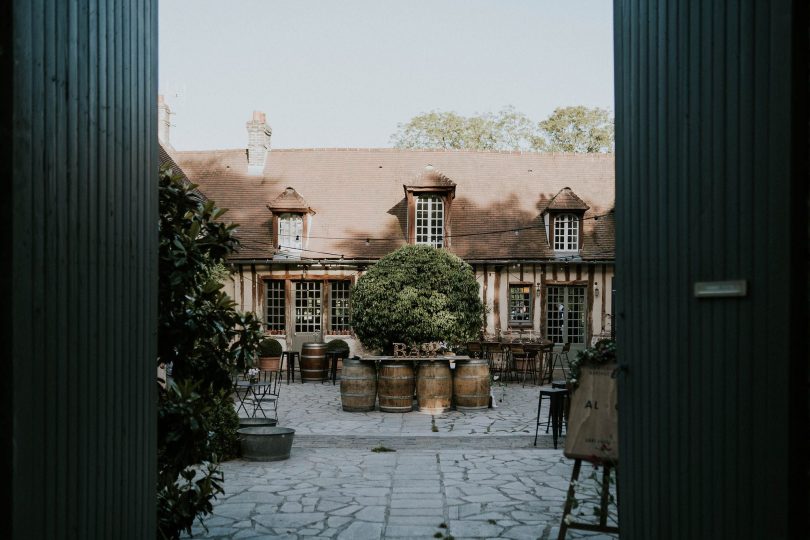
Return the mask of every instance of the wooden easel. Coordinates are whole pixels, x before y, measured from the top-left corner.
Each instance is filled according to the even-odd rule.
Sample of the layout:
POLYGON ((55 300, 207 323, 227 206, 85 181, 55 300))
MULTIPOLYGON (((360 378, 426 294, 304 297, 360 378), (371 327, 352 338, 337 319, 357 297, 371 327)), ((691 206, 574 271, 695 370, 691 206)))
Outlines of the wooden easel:
MULTIPOLYGON (((619 527, 615 526, 609 526, 607 523, 609 499, 609 478, 612 465, 606 462, 601 464, 603 468, 602 487, 600 504, 599 523, 595 524, 574 522, 566 523, 565 518, 571 512, 574 500, 575 490, 575 482, 578 480, 583 459, 575 459, 571 481, 567 493, 566 501, 559 531, 558 540, 564 540, 568 529, 576 529, 596 532, 619 533, 619 527)), ((618 486, 617 488, 617 498, 618 496, 618 486)))

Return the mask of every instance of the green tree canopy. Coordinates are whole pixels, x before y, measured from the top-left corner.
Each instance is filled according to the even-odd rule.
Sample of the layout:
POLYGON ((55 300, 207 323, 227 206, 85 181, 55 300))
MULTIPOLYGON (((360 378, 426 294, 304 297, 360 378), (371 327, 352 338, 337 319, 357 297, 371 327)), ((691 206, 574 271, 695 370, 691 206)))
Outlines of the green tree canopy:
POLYGON ((433 111, 416 116, 404 124, 398 124, 396 133, 392 135, 391 140, 395 147, 413 149, 425 148, 440 149, 497 150, 525 150, 530 148, 532 143, 532 123, 526 116, 510 107, 506 107, 497 113, 488 113, 467 117, 459 115, 454 112, 443 112, 433 111))
POLYGON ((397 130, 390 139, 396 148, 419 149, 520 150, 563 152, 612 152, 614 143, 614 127, 609 112, 603 109, 580 106, 557 108, 547 119, 535 124, 524 114, 509 106, 496 113, 485 113, 466 117, 453 112, 432 111, 415 116, 409 122, 397 125, 397 130))
POLYGON ((455 344, 463 343, 478 336, 483 321, 484 307, 479 297, 479 287, 471 267, 459 258, 444 250, 428 246, 410 245, 403 247, 381 259, 360 278, 352 292, 351 300, 353 329, 365 347, 377 350, 390 351, 393 343, 399 342, 413 345, 436 341, 444 341, 455 344))
POLYGON ((614 123, 608 110, 597 108, 589 108, 582 106, 557 108, 549 117, 538 124, 538 135, 534 145, 536 149, 554 152, 599 153, 613 152, 614 146, 614 123))

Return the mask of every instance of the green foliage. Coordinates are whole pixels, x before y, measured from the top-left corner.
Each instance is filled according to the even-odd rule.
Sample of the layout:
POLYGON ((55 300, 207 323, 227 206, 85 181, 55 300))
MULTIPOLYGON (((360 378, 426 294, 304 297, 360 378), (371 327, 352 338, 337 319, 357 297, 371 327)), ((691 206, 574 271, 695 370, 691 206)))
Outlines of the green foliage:
POLYGON ((218 277, 227 256, 237 248, 238 242, 234 235, 236 226, 217 221, 226 213, 209 200, 204 201, 194 191, 195 185, 184 183, 180 177, 173 177, 169 170, 162 170, 159 179, 160 226, 159 231, 159 295, 158 362, 173 363, 173 376, 177 379, 207 380, 216 392, 231 388, 230 370, 233 365, 242 368, 251 364, 261 334, 261 322, 251 313, 239 313, 234 309, 235 304, 222 289, 222 284, 218 277))
POLYGON ((184 182, 166 169, 161 169, 159 176, 159 240, 158 363, 172 364, 172 378, 159 396, 158 468, 158 535, 164 538, 177 538, 182 530, 189 531, 195 517, 205 515, 211 511, 211 499, 221 492, 221 475, 217 466, 220 453, 231 455, 233 416, 225 408, 233 408, 228 400, 232 389, 231 369, 251 365, 261 336, 261 324, 253 314, 236 312, 234 303, 221 288, 226 258, 238 247, 238 240, 234 237, 235 226, 219 221, 225 212, 210 201, 203 200, 194 190, 195 186, 184 182))
POLYGON ((233 405, 233 401, 230 394, 224 393, 214 398, 209 416, 210 441, 209 439, 210 450, 221 462, 238 457, 240 453, 240 445, 237 431, 239 427, 239 418, 233 405))
POLYGON ((343 353, 348 355, 350 349, 348 344, 344 340, 340 339, 335 339, 328 342, 326 348, 327 352, 336 352, 343 353))
POLYGON ((408 245, 384 257, 359 279, 352 292, 352 317, 354 332, 366 348, 390 351, 394 342, 406 343, 411 346, 427 342, 444 341, 452 344, 463 343, 476 337, 483 321, 484 308, 479 296, 479 287, 471 267, 459 258, 444 250, 422 245, 408 245))
POLYGON ((614 145, 614 124, 609 112, 603 109, 578 106, 558 108, 546 119, 535 125, 527 116, 508 105, 497 113, 486 113, 465 117, 452 112, 433 111, 415 116, 409 122, 397 125, 397 132, 392 135, 391 142, 398 148, 418 149, 422 148, 433 149, 504 150, 567 152, 612 152, 614 145))
POLYGON ((466 117, 450 112, 433 111, 413 117, 408 123, 397 125, 398 131, 390 138, 396 148, 430 148, 484 150, 525 150, 531 148, 532 134, 532 121, 509 105, 496 114, 488 113, 466 117))
POLYGON ((579 352, 574 360, 569 362, 568 380, 574 389, 578 386, 580 378, 582 365, 592 365, 596 366, 613 363, 617 361, 615 340, 607 339, 601 339, 595 343, 593 347, 589 347, 579 352))
POLYGON ((535 149, 556 152, 599 153, 613 152, 614 146, 614 122, 607 110, 596 108, 589 108, 582 106, 556 108, 549 117, 538 124, 539 133, 534 143, 535 149))
POLYGON ((213 403, 198 392, 198 384, 187 382, 176 383, 169 378, 166 388, 160 390, 160 401, 158 409, 158 523, 158 538, 178 539, 181 531, 190 532, 195 518, 210 514, 212 510, 211 498, 223 492, 222 486, 223 478, 210 447, 210 420, 213 403))
POLYGON ((282 352, 282 347, 280 343, 275 339, 271 338, 264 338, 258 345, 258 355, 262 357, 280 357, 282 352))

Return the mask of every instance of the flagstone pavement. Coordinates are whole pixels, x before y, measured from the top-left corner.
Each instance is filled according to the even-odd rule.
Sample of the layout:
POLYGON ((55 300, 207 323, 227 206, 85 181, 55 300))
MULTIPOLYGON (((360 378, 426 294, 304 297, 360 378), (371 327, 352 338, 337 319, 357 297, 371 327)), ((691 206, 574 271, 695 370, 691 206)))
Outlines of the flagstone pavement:
MULTIPOLYGON (((573 462, 562 455, 564 437, 555 451, 550 437, 541 427, 537 447, 533 446, 537 413, 538 387, 513 383, 495 389, 496 408, 471 412, 452 411, 437 415, 418 413, 352 413, 341 411, 339 385, 296 382, 282 385, 278 410, 279 425, 296 429, 291 457, 284 461, 270 462, 230 461, 223 464, 225 493, 215 501, 212 515, 193 528, 193 538, 253 539, 257 538, 368 539, 393 538, 458 538, 556 539, 573 462)), ((584 464, 577 498, 581 501, 576 521, 592 521, 596 493, 593 466, 584 464)), ((566 538, 608 539, 617 535, 569 530, 566 538)), ((544 404, 541 418, 548 413, 544 404)))

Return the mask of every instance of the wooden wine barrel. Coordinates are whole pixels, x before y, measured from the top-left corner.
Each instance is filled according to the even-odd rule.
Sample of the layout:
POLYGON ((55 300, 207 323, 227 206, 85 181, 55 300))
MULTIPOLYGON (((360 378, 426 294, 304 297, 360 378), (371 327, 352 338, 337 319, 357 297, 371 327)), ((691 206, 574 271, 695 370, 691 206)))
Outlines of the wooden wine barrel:
POLYGON ((410 412, 413 406, 414 384, 414 374, 412 362, 383 362, 379 370, 378 379, 378 389, 380 410, 384 412, 410 412))
POLYGON ((302 350, 299 364, 302 382, 320 382, 326 379, 327 369, 327 364, 325 355, 326 347, 326 343, 309 342, 302 344, 302 350))
POLYGON ((472 410, 485 409, 489 408, 490 388, 489 366, 486 359, 473 359, 469 360, 460 360, 456 362, 453 384, 453 398, 457 410, 472 410))
POLYGON ((343 361, 343 368, 340 386, 342 407, 344 411, 357 412, 374 411, 377 389, 376 367, 374 362, 347 359, 343 361))
POLYGON ((419 412, 441 413, 450 409, 452 397, 452 381, 449 361, 444 360, 419 363, 416 379, 416 393, 419 412))

